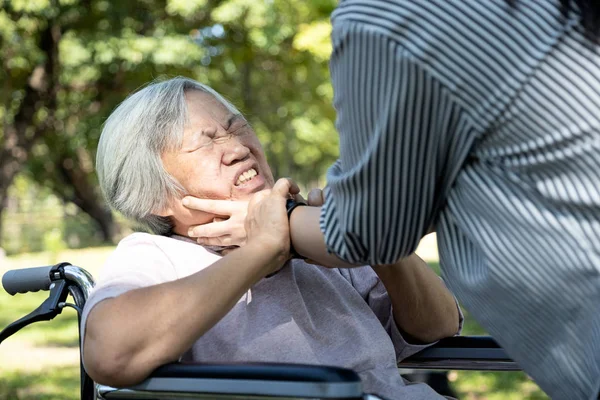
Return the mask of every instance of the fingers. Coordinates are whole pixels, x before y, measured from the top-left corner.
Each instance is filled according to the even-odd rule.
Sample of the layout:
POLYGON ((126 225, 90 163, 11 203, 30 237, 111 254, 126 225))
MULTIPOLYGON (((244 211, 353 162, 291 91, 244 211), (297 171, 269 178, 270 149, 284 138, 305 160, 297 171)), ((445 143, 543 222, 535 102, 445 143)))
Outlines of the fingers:
POLYGON ((300 190, 298 186, 295 182, 288 178, 280 178, 275 184, 272 190, 275 193, 284 197, 288 197, 290 194, 294 195, 299 194, 300 190))
POLYGON ((191 196, 185 196, 182 200, 183 206, 190 209, 202 211, 213 214, 218 215, 230 215, 237 211, 239 207, 244 205, 239 204, 240 202, 233 201, 229 200, 222 200, 202 199, 191 196))
POLYGON ((225 247, 234 245, 235 244, 231 236, 227 235, 228 236, 212 237, 200 237, 196 239, 197 243, 201 245, 208 246, 221 246, 225 247))
POLYGON ((298 202, 303 203, 307 203, 307 202, 303 197, 301 194, 297 194, 293 196, 295 201, 298 202))
POLYGON ((223 256, 224 256, 232 252, 233 251, 234 251, 238 248, 228 248, 221 250, 219 253, 223 256))
POLYGON ((320 189, 315 188, 310 191, 308 195, 308 204, 311 206, 321 206, 324 204, 325 200, 323 191, 320 189))
POLYGON ((188 231, 188 236, 198 238, 202 237, 209 238, 214 238, 229 235, 231 232, 232 228, 226 219, 225 221, 216 222, 200 225, 190 227, 188 231))

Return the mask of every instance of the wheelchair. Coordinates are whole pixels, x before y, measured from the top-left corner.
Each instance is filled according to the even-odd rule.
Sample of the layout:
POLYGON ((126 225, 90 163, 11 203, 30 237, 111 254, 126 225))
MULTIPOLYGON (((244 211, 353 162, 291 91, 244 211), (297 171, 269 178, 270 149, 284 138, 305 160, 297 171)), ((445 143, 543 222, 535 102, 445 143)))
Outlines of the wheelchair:
MULTIPOLYGON (((115 388, 94 383, 84 369, 80 352, 80 394, 82 400, 161 399, 226 399, 281 400, 304 399, 377 400, 378 396, 363 393, 360 378, 354 371, 338 367, 294 364, 270 363, 195 364, 173 363, 158 368, 144 381, 137 385, 125 388, 115 388)), ((94 285, 93 277, 82 268, 64 262, 55 265, 6 271, 2 279, 2 285, 9 294, 36 292, 40 290, 49 291, 49 296, 37 309, 6 327, 0 334, 0 343, 29 324, 54 319, 66 306, 77 309, 80 324, 81 312, 94 285), (69 294, 75 303, 66 303, 69 294)), ((400 362, 397 367, 405 369, 516 371, 521 369, 490 336, 457 336, 443 339, 434 345, 400 362)))

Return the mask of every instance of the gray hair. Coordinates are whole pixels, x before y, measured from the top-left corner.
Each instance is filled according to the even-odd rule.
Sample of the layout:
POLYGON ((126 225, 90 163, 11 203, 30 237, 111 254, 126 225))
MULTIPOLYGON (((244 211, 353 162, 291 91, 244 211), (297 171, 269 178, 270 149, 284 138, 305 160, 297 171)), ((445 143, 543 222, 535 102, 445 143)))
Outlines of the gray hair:
POLYGON ((164 169, 161 156, 165 151, 177 149, 181 146, 184 127, 188 121, 188 114, 185 93, 190 90, 198 90, 212 95, 233 113, 240 114, 236 108, 210 87, 188 78, 177 77, 163 81, 156 81, 131 95, 118 106, 105 122, 98 146, 96 162, 96 167, 102 192, 109 205, 129 219, 133 220, 157 234, 169 234, 173 227, 171 219, 153 214, 167 208, 170 200, 183 197, 184 192, 183 186, 164 169))

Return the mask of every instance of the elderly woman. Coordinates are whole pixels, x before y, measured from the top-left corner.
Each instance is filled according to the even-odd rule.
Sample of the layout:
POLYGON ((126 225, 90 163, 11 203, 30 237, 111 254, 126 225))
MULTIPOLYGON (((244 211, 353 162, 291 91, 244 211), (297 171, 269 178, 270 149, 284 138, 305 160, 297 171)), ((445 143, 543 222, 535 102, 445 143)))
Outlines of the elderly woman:
POLYGON ((212 89, 190 79, 177 78, 147 86, 124 101, 107 120, 98 147, 97 170, 104 195, 112 207, 155 233, 135 233, 122 240, 107 262, 96 287, 86 305, 82 318, 83 358, 87 371, 96 382, 121 387, 141 381, 160 365, 178 360, 205 362, 264 361, 332 365, 354 369, 361 376, 365 390, 389 398, 439 398, 433 390, 422 384, 405 384, 399 375, 395 363, 441 338, 458 333, 461 318, 454 299, 440 280, 415 254, 393 265, 354 267, 340 262, 337 266, 324 249, 314 258, 323 266, 290 259, 290 235, 284 198, 299 191, 291 181, 283 179, 275 183, 260 143, 249 124, 237 110, 212 89), (188 236, 198 226, 220 222, 229 230, 229 243, 242 246, 224 255, 188 236), (204 199, 228 201, 229 211, 218 215, 191 208, 204 199))

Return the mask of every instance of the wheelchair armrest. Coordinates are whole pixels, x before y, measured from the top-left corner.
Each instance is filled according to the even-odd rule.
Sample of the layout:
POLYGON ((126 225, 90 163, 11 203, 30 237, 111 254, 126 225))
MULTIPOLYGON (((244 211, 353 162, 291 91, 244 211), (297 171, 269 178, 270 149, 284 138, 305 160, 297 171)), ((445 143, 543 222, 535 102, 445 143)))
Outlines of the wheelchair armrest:
POLYGON ((176 363, 163 366, 152 373, 150 377, 140 384, 125 389, 116 389, 99 385, 98 390, 102 399, 120 399, 131 398, 137 394, 144 395, 143 399, 151 399, 163 397, 167 391, 169 398, 190 398, 190 394, 203 395, 213 398, 224 398, 244 396, 258 396, 262 398, 279 397, 293 398, 354 399, 362 398, 362 384, 357 374, 351 370, 335 367, 294 364, 264 363, 214 364, 196 364, 176 363))
POLYGON ((401 361, 397 366, 401 368, 430 369, 480 370, 513 371, 517 371, 521 369, 506 353, 494 339, 488 336, 456 336, 442 339, 436 344, 421 351, 408 358, 401 361))

